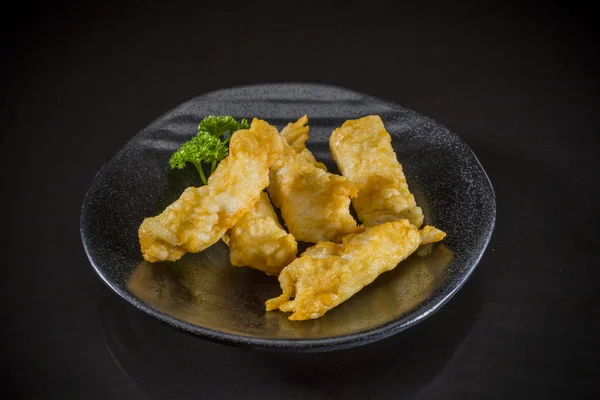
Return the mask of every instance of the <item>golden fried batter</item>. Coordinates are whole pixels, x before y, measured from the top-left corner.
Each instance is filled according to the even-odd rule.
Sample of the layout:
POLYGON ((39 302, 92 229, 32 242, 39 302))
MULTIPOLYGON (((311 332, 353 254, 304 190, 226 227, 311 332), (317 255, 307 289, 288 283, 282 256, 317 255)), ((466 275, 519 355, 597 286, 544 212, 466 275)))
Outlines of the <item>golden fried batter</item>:
POLYGON ((372 115, 359 119, 346 121, 341 127, 334 130, 330 138, 330 149, 333 157, 342 174, 358 187, 358 195, 353 199, 352 203, 360 221, 366 226, 371 226, 390 221, 406 218, 418 228, 423 224, 423 214, 421 208, 417 206, 414 197, 409 190, 403 170, 391 145, 391 138, 379 116, 372 115))
MULTIPOLYGON (((230 246, 230 258, 233 266, 247 266, 263 271, 269 275, 278 275, 282 268, 293 260, 297 253, 297 243, 292 234, 288 234, 280 225, 267 194, 263 193, 260 200, 223 236, 223 240, 230 246)), ((311 153, 306 148, 305 143, 308 139, 308 126, 305 126, 308 120, 306 115, 294 123, 289 123, 280 133, 290 146, 298 152, 303 154, 307 160, 317 165, 321 165, 325 169, 324 165, 316 161, 311 153)))
POLYGON ((263 271, 268 275, 278 275, 283 268, 295 259, 297 252, 297 243, 293 235, 286 232, 280 225, 267 193, 263 191, 259 200, 234 226, 223 238, 230 248, 230 259, 233 266, 248 266, 263 271))
POLYGON ((426 225, 419 231, 420 239, 420 244, 423 245, 441 241, 446 237, 446 233, 434 227, 426 225))
POLYGON ((305 115, 293 123, 288 123, 288 125, 282 129, 280 133, 286 140, 287 143, 298 153, 308 161, 317 167, 326 171, 326 166, 322 163, 317 161, 312 153, 306 146, 306 142, 309 138, 308 131, 309 131, 308 120, 307 116, 305 115))
POLYGON ((357 227, 355 219, 350 214, 350 199, 356 195, 356 189, 347 179, 341 176, 328 173, 323 164, 317 162, 312 154, 304 145, 308 136, 305 116, 293 124, 289 124, 280 134, 292 143, 284 145, 284 149, 276 163, 271 167, 270 176, 269 194, 274 205, 280 208, 282 216, 289 231, 297 240, 307 242, 329 241, 338 242, 344 235, 356 231, 357 227))
POLYGON ((307 148, 305 144, 309 137, 308 130, 309 132, 308 119, 306 115, 305 115, 293 123, 289 123, 282 129, 280 133, 286 141, 296 152, 300 152, 307 148))
POLYGON ((428 240, 441 240, 446 234, 432 227, 425 227, 422 233, 405 219, 396 221, 388 222, 365 229, 362 233, 355 233, 344 237, 341 244, 321 242, 308 249, 298 258, 281 271, 279 279, 283 294, 266 302, 267 311, 278 309, 285 312, 294 312, 288 319, 293 320, 316 319, 355 294, 384 272, 394 269, 398 264, 416 250, 422 242, 421 234, 428 240))
POLYGON ((159 216, 144 219, 138 231, 142 253, 145 259, 151 262, 163 260, 177 260, 186 252, 199 252, 218 241, 228 229, 232 226, 259 200, 261 191, 269 185, 269 168, 279 157, 285 142, 274 127, 262 120, 254 119, 249 130, 241 130, 233 133, 230 144, 230 154, 218 166, 216 170, 210 177, 207 185, 200 187, 191 187, 186 189, 177 201, 168 206, 159 216))

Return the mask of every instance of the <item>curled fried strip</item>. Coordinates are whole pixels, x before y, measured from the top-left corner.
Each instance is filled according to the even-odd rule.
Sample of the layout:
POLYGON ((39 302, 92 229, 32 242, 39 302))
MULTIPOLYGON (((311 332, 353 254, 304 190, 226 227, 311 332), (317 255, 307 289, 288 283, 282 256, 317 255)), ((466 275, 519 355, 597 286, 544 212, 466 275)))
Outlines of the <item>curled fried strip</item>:
POLYGON ((302 320, 319 318, 328 311, 345 301, 372 282, 381 274, 394 268, 416 250, 420 245, 443 239, 446 234, 428 225, 421 231, 404 219, 366 228, 363 232, 351 234, 343 238, 342 243, 321 242, 308 249, 298 258, 282 270, 279 276, 279 280, 283 293, 279 297, 271 299, 266 302, 267 311, 279 309, 284 312, 292 312, 289 320, 302 320))

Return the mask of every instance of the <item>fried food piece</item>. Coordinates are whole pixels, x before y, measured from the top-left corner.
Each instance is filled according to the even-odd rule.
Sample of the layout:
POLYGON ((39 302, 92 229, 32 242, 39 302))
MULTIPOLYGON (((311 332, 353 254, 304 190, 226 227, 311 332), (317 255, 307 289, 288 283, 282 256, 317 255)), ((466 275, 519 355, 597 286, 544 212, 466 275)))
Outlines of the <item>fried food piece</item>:
POLYGON ((435 240, 444 238, 444 233, 432 227, 424 227, 423 234, 407 220, 403 219, 366 228, 363 232, 351 234, 343 238, 342 243, 320 242, 306 250, 302 255, 282 270, 278 278, 284 294, 266 301, 266 311, 279 309, 284 312, 294 312, 288 319, 293 320, 314 319, 320 317, 355 294, 381 274, 394 268, 416 250, 422 242, 421 234, 427 240, 435 240))
POLYGON ((296 258, 297 250, 297 243, 293 235, 286 232, 280 225, 267 193, 263 191, 259 200, 228 232, 223 239, 229 245, 231 263, 235 266, 246 266, 263 271, 268 275, 278 275, 282 269, 296 258))
POLYGON ((294 123, 290 123, 285 127, 284 127, 280 133, 285 139, 288 144, 298 153, 308 161, 317 167, 323 170, 327 170, 326 166, 322 163, 317 161, 312 153, 306 146, 306 142, 309 138, 308 131, 309 131, 308 120, 307 116, 305 115, 294 123))
POLYGON ((391 138, 379 116, 372 115, 355 120, 348 120, 341 127, 334 130, 330 138, 330 150, 335 161, 342 174, 358 187, 358 195, 353 199, 352 203, 360 221, 366 226, 371 226, 390 221, 406 218, 416 227, 420 227, 423 222, 423 214, 421 208, 417 206, 414 197, 409 190, 403 170, 391 145, 391 138))
MULTIPOLYGON (((297 243, 293 235, 286 232, 280 225, 267 194, 263 193, 260 200, 226 234, 223 239, 230 247, 230 259, 233 266, 248 266, 263 271, 269 275, 278 275, 280 271, 296 257, 297 251, 297 243)), ((304 116, 294 123, 290 123, 279 133, 295 151, 303 156, 307 161, 324 170, 326 169, 324 164, 317 162, 311 152, 306 148, 305 144, 309 137, 308 132, 309 128, 306 124, 309 118, 304 116)))
POLYGON ((433 243, 441 241, 446 237, 446 233, 432 226, 426 225, 419 231, 420 239, 420 245, 424 245, 433 243))
POLYGON ((156 217, 146 218, 142 223, 138 231, 142 254, 147 261, 154 262, 164 260, 174 261, 182 257, 185 252, 200 252, 216 242, 259 200, 261 191, 269 185, 269 168, 278 159, 283 147, 284 141, 275 128, 262 120, 254 119, 249 130, 239 130, 232 135, 230 146, 230 154, 218 166, 216 170, 210 177, 206 186, 187 188, 179 198, 156 217))
MULTIPOLYGON (((292 234, 288 234, 280 225, 267 194, 263 193, 259 201, 223 237, 224 242, 230 247, 230 259, 233 266, 246 266, 263 271, 269 275, 278 275, 282 268, 293 260, 297 253, 297 243, 292 234)), ((307 160, 316 165, 321 165, 325 169, 323 163, 318 163, 310 151, 306 148, 305 143, 308 139, 308 118, 304 116, 294 123, 290 123, 279 133, 296 152, 301 153, 306 150, 303 155, 307 160)))
POLYGON ((281 135, 292 142, 290 146, 286 143, 279 159, 270 169, 270 183, 268 191, 274 205, 279 208, 289 232, 293 234, 296 240, 315 243, 319 241, 327 241, 338 242, 344 235, 356 231, 357 225, 355 220, 350 213, 350 199, 356 195, 356 189, 347 179, 341 176, 328 173, 323 164, 317 162, 312 154, 304 145, 308 136, 307 118, 304 116, 294 124, 290 124, 282 130, 281 135))
POLYGON ((335 308, 335 312, 327 313, 326 317, 317 319, 305 324, 297 321, 291 321, 287 318, 289 314, 274 312, 265 313, 265 324, 273 325, 281 332, 288 332, 292 336, 298 339, 308 339, 330 334, 332 326, 344 326, 346 330, 354 329, 359 330, 375 328, 383 321, 395 319, 410 311, 427 299, 442 285, 448 268, 454 258, 454 253, 443 243, 436 243, 432 249, 431 253, 426 256, 417 256, 418 251, 430 245, 422 246, 392 271, 377 278, 372 284, 365 287, 356 295, 347 300, 343 306, 335 308), (373 318, 373 312, 377 313, 377 318, 373 318))
POLYGON ((290 122, 282 129, 280 133, 286 141, 296 152, 300 152, 307 148, 305 144, 309 137, 308 130, 309 132, 308 119, 306 115, 305 115, 299 119, 295 122, 290 122))

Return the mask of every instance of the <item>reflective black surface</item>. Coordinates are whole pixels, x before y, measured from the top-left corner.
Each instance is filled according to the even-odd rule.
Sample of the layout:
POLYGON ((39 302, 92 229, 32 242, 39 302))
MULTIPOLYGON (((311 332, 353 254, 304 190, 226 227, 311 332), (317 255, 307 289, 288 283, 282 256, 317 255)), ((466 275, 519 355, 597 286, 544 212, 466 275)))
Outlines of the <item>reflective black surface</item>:
POLYGON ((381 339, 413 325, 435 312, 459 290, 478 263, 491 237, 496 217, 496 206, 493 190, 488 178, 473 153, 459 137, 434 121, 408 109, 362 94, 338 87, 305 83, 301 84, 255 85, 221 90, 195 98, 166 113, 133 138, 97 174, 85 198, 81 216, 82 241, 92 264, 102 279, 123 298, 143 310, 173 325, 212 339, 234 344, 296 350, 320 350, 354 346, 381 339), (368 115, 380 115, 392 138, 392 145, 402 163, 409 185, 425 215, 425 223, 443 229, 448 235, 441 244, 422 249, 400 265, 397 270, 378 279, 369 287, 317 320, 298 322, 289 321, 283 312, 265 312, 265 301, 282 293, 278 281, 259 272, 230 266, 228 247, 220 242, 200 253, 186 255, 176 263, 146 263, 141 256, 137 233, 141 220, 160 212, 188 186, 198 186, 197 179, 189 179, 185 172, 179 175, 168 171, 168 158, 178 146, 194 134, 198 121, 211 114, 231 115, 237 118, 263 118, 274 124, 285 124, 298 116, 309 115, 310 133, 309 150, 333 172, 338 172, 328 149, 330 133, 345 121, 368 115))
POLYGON ((1 228, 0 233, 2 398, 126 399, 333 399, 337 398, 412 399, 595 399, 600 379, 597 317, 599 272, 597 259, 598 193, 597 172, 599 89, 597 44, 587 21, 595 15, 584 7, 581 20, 572 16, 578 9, 573 2, 528 9, 499 2, 493 6, 443 5, 425 1, 414 5, 373 0, 356 5, 288 8, 287 1, 264 8, 251 0, 236 8, 218 4, 210 8, 200 2, 154 6, 146 2, 104 2, 98 6, 20 3, 31 7, 29 13, 4 12, 0 137, 1 228), (390 338, 358 348, 315 354, 282 354, 224 346, 176 330, 130 306, 103 284, 89 265, 80 241, 79 220, 81 202, 97 171, 132 136, 161 113, 200 93, 237 85, 292 81, 328 82, 417 110, 459 133, 477 155, 494 184, 498 206, 497 224, 489 248, 471 278, 453 299, 427 320, 390 338))

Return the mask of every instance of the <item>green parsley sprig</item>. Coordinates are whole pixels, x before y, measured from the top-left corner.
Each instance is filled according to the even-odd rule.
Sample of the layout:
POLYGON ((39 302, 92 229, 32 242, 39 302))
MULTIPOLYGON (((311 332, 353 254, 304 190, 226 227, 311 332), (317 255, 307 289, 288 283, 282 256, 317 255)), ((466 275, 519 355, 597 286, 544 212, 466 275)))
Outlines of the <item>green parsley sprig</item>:
POLYGON ((207 178, 202 167, 206 164, 210 166, 210 172, 208 176, 213 173, 219 162, 229 154, 229 140, 234 132, 241 129, 249 129, 250 125, 247 119, 242 119, 238 122, 232 116, 208 116, 202 120, 198 126, 198 132, 193 138, 182 144, 180 148, 172 155, 169 162, 172 169, 181 169, 185 167, 186 163, 190 163, 195 166, 204 185, 207 183, 207 178))

